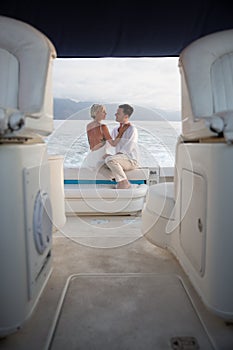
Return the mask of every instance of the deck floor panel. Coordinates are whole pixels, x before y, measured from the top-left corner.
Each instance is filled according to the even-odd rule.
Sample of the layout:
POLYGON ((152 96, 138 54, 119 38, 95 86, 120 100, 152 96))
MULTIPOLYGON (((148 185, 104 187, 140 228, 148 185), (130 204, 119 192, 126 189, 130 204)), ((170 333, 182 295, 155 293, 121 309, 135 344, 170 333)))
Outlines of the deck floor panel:
MULTIPOLYGON (((195 317, 195 326, 192 333, 200 342, 204 331, 208 334, 214 345, 214 350, 233 350, 233 325, 226 325, 224 321, 210 312, 204 305, 193 288, 188 278, 177 261, 171 253, 150 243, 141 233, 141 216, 123 216, 89 216, 77 218, 68 217, 65 226, 59 231, 54 232, 53 237, 52 260, 53 270, 46 286, 32 315, 22 326, 20 330, 0 341, 0 350, 46 350, 52 327, 64 289, 71 275, 79 276, 84 275, 90 276, 113 275, 112 279, 107 277, 113 284, 106 287, 104 300, 110 302, 115 300, 119 290, 120 279, 116 285, 117 278, 123 279, 122 285, 125 292, 125 301, 129 302, 126 310, 130 311, 131 322, 124 326, 134 328, 133 323, 134 318, 130 306, 138 305, 139 309, 135 311, 137 316, 137 326, 136 338, 140 336, 144 337, 149 331, 149 323, 153 316, 149 316, 150 310, 139 316, 141 294, 154 301, 154 314, 161 315, 161 322, 166 325, 166 318, 163 309, 165 302, 158 305, 158 301, 170 299, 171 308, 176 308, 176 296, 179 292, 184 295, 184 288, 180 285, 177 276, 183 281, 187 294, 184 298, 184 302, 190 312, 191 318, 195 317), (130 303, 130 298, 134 295, 136 286, 132 284, 133 278, 124 283, 130 274, 136 274, 140 276, 140 281, 149 274, 165 277, 152 278, 148 288, 143 287, 142 282, 137 287, 140 291, 139 296, 130 303), (126 292, 131 284, 132 291, 128 296, 126 292), (147 322, 147 326, 143 327, 143 320, 147 322), (198 314, 200 323, 196 318, 198 314), (191 300, 193 309, 190 305, 191 300)), ((180 329, 178 334, 179 312, 169 309, 170 316, 176 314, 176 322, 167 321, 167 332, 162 341, 168 346, 171 336, 186 335, 190 336, 191 332, 187 328, 185 334, 180 329)), ((82 317, 79 312, 77 322, 68 321, 82 326, 81 318, 87 323, 85 312, 82 317)), ((155 331, 155 322, 151 322, 151 329, 155 331)), ((74 288, 80 279, 76 278, 74 282, 74 288)), ((97 297, 101 298, 101 293, 97 292, 97 297)), ((95 348, 94 343, 88 348, 95 348)), ((149 345, 143 348, 150 350, 149 345)), ((78 301, 74 295, 74 301, 78 301)), ((67 329, 71 331, 69 324, 67 329)), ((179 306, 182 312, 183 307, 179 306)), ((93 277, 93 281, 97 279, 93 277)))
POLYGON ((197 346, 190 349, 213 349, 212 345, 196 313, 179 277, 175 275, 165 274, 139 274, 86 274, 74 275, 69 278, 66 291, 59 308, 58 316, 55 321, 55 326, 51 333, 51 345, 47 349, 56 350, 62 350, 66 348, 70 350, 81 349, 117 349, 143 349, 154 349, 167 350, 171 349, 171 342, 173 338, 195 339, 197 346))

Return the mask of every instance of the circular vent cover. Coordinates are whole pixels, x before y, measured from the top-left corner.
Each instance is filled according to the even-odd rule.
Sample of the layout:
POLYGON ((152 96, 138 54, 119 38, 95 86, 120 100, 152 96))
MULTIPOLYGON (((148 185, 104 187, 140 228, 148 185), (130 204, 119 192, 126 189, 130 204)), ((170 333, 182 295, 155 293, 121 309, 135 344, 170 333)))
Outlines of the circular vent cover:
POLYGON ((53 228, 52 219, 52 208, 50 199, 48 193, 42 190, 37 193, 34 205, 33 222, 33 229, 35 245, 38 253, 43 254, 43 253, 51 241, 52 237, 52 226, 53 228))

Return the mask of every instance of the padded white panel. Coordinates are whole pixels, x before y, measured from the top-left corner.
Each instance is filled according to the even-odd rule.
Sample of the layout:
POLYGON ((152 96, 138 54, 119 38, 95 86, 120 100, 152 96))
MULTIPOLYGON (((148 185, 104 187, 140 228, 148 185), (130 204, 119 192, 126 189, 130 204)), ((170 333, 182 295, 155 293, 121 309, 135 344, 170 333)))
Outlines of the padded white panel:
MULTIPOLYGON (((18 78, 14 82, 10 78, 11 89, 17 89, 17 105, 11 106, 12 105, 2 107, 15 107, 28 116, 34 118, 26 120, 26 126, 38 132, 47 134, 53 131, 53 107, 52 84, 52 64, 53 60, 56 56, 56 52, 55 48, 48 38, 39 31, 28 24, 15 19, 9 18, 4 16, 0 16, 0 48, 5 51, 14 56, 19 63, 20 68, 18 78)), ((8 62, 4 62, 4 68, 8 68, 8 62)))
POLYGON ((213 96, 214 112, 219 112, 227 110, 233 110, 233 52, 223 55, 215 61, 211 67, 211 77, 213 96))
MULTIPOLYGON (((212 127, 216 125, 218 130, 223 124, 216 113, 233 109, 233 101, 232 97, 233 89, 232 75, 233 71, 233 30, 231 29, 211 34, 201 38, 188 45, 182 52, 179 59, 179 65, 181 76, 182 110, 182 133, 185 138, 194 139, 216 136, 219 131, 215 132, 212 127)), ((228 134, 224 135, 227 141, 232 139, 229 133, 231 129, 228 124, 228 134)))
POLYGON ((19 64, 17 59, 11 54, 5 50, 0 48, 0 82, 1 86, 0 93, 0 106, 10 107, 17 108, 18 100, 18 96, 19 74, 19 64))
POLYGON ((196 117, 212 115, 214 113, 213 106, 213 99, 211 85, 210 68, 216 59, 228 53, 233 52, 233 29, 228 30, 208 35, 197 40, 186 47, 182 52, 179 59, 179 66, 183 73, 186 84, 187 93, 191 98, 191 103, 193 114, 196 117))

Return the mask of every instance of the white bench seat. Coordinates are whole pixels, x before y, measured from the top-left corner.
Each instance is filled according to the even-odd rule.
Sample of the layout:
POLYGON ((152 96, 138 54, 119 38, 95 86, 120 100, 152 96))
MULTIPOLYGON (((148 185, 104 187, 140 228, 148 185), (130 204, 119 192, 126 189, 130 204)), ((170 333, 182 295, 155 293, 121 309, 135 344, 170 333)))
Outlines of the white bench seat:
POLYGON ((139 183, 134 184, 133 183, 129 189, 116 189, 115 185, 107 180, 102 174, 98 174, 98 177, 93 177, 93 172, 87 168, 64 168, 64 174, 65 184, 64 188, 65 194, 65 210, 67 215, 86 214, 98 214, 113 215, 134 214, 141 211, 143 207, 148 188, 147 182, 149 178, 149 168, 143 168, 132 170, 127 172, 127 176, 130 181, 139 181, 139 183), (88 183, 82 183, 86 181, 88 183), (98 183, 99 180, 102 183, 98 183))

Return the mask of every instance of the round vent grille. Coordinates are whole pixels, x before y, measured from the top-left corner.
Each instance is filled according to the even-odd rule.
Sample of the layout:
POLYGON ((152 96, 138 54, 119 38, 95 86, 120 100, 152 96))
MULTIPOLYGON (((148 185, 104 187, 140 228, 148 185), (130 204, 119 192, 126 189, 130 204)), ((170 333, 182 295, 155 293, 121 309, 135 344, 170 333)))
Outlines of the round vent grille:
POLYGON ((33 223, 33 229, 35 245, 38 253, 43 254, 43 253, 49 244, 52 238, 52 208, 50 199, 48 194, 44 191, 38 191, 35 202, 34 206, 33 223))

